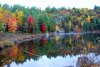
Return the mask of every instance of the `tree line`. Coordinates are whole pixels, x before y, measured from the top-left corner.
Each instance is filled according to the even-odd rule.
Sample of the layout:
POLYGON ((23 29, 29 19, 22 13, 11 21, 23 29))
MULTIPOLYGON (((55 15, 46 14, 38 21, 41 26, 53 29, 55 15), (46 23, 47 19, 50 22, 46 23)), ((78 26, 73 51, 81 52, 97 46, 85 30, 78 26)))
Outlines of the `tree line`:
POLYGON ((51 8, 48 6, 45 10, 41 10, 41 9, 35 7, 31 7, 31 8, 19 5, 16 5, 10 6, 7 4, 1 5, 0 3, 0 32, 10 32, 17 33, 15 32, 27 33, 31 33, 35 34, 42 33, 60 31, 64 30, 64 32, 69 32, 73 31, 74 32, 82 32, 91 31, 100 30, 100 6, 95 6, 94 9, 83 8, 79 9, 79 8, 66 9, 65 7, 57 8, 53 7, 51 8))

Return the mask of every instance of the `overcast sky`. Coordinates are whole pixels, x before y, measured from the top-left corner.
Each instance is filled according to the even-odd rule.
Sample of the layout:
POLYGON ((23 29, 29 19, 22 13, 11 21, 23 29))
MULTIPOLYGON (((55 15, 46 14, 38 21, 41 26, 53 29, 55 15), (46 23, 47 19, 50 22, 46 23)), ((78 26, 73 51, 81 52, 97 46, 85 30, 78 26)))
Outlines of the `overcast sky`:
POLYGON ((69 8, 67 7, 72 8, 74 7, 79 8, 94 8, 95 4, 96 5, 100 6, 100 0, 0 0, 0 3, 3 4, 7 3, 7 4, 11 5, 18 4, 22 5, 26 7, 30 7, 34 6, 39 8, 44 9, 48 6, 52 7, 61 8, 59 7, 64 7, 69 8))

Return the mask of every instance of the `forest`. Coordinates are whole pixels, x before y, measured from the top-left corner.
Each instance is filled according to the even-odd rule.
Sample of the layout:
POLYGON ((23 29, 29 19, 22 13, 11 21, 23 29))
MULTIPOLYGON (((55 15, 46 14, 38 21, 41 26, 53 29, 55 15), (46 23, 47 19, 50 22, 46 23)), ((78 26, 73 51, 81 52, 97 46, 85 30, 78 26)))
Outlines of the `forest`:
POLYGON ((68 33, 66 32, 79 32, 96 31, 100 30, 100 6, 94 6, 94 9, 82 8, 81 9, 77 8, 71 8, 73 9, 68 8, 66 9, 65 7, 57 8, 54 7, 50 8, 49 6, 44 10, 39 9, 41 8, 34 7, 28 8, 30 7, 25 7, 20 5, 16 5, 10 6, 7 4, 0 4, 0 33, 10 32, 13 33, 19 32, 20 33, 31 33, 35 34, 44 33, 58 32, 62 32, 61 31, 68 33))

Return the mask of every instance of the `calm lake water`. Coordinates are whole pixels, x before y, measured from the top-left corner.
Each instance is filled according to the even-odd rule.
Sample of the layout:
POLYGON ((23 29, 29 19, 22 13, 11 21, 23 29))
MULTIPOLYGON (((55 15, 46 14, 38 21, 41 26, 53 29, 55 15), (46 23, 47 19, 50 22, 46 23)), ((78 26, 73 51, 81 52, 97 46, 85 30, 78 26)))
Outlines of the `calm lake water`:
POLYGON ((93 64, 100 65, 100 49, 99 51, 100 47, 100 34, 95 34, 97 33, 93 34, 89 33, 90 34, 66 34, 60 35, 44 36, 30 41, 24 42, 20 44, 16 44, 10 47, 6 47, 2 50, 1 48, 0 53, 0 65, 5 67, 79 67, 83 65, 81 64, 86 64, 87 62, 91 64, 93 64), (82 60, 83 62, 79 61, 82 60))

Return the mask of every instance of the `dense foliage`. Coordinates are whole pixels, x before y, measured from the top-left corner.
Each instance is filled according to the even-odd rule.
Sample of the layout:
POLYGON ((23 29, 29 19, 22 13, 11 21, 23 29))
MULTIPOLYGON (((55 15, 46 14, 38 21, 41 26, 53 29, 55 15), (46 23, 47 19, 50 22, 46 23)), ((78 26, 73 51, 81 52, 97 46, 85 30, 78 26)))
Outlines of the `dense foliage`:
POLYGON ((36 34, 39 33, 59 31, 71 32, 69 31, 77 32, 81 32, 92 31, 99 30, 100 28, 100 8, 99 6, 95 6, 94 9, 90 9, 84 8, 79 9, 77 8, 67 9, 63 7, 61 8, 57 8, 53 7, 53 8, 48 7, 44 10, 42 10, 38 8, 34 7, 28 8, 29 7, 25 8, 24 6, 16 5, 10 6, 6 4, 2 5, 0 5, 0 22, 1 20, 0 27, 1 30, 4 25, 5 27, 5 31, 8 32, 15 32, 17 31, 27 33, 27 32, 36 34))
POLYGON ((0 22, 0 31, 3 32, 4 31, 4 27, 3 23, 0 22))

